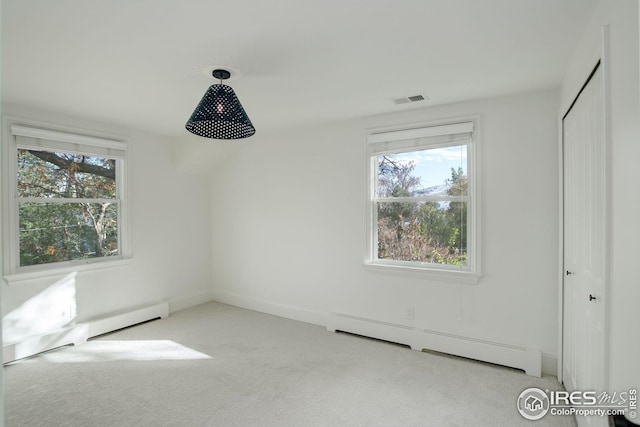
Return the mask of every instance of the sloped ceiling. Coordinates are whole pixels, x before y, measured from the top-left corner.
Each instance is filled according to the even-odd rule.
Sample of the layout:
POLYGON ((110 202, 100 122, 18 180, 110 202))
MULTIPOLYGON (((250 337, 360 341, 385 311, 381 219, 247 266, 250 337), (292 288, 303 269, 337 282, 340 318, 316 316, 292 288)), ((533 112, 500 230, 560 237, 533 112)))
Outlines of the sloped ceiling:
POLYGON ((213 66, 229 67, 236 73, 228 84, 234 88, 259 133, 290 126, 324 122, 419 107, 549 88, 559 84, 565 67, 598 1, 594 0, 238 0, 231 1, 175 0, 2 0, 2 101, 27 105, 165 135, 177 139, 190 137, 183 126, 208 86, 216 82, 205 72, 213 66), (398 106, 389 99, 426 92, 428 101, 398 106))

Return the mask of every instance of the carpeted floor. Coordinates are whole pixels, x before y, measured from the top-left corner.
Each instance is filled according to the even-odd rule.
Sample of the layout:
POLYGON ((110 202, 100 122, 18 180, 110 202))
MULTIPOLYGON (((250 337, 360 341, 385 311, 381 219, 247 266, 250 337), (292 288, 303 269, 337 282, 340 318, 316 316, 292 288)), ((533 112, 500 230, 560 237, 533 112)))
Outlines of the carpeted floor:
POLYGON ((332 426, 475 426, 576 426, 573 418, 548 415, 535 423, 522 418, 516 408, 517 397, 524 388, 562 389, 554 377, 532 378, 519 371, 454 357, 419 352, 388 343, 344 334, 327 332, 324 328, 216 303, 209 303, 173 314, 169 317, 103 336, 78 346, 62 348, 4 366, 5 423, 9 426, 276 426, 281 427, 332 426))

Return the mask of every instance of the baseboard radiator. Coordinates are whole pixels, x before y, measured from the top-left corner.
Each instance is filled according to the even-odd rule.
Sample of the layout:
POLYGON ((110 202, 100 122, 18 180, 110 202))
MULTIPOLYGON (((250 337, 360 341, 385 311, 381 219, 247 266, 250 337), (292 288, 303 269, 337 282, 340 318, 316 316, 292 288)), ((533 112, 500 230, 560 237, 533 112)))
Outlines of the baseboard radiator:
POLYGON ((332 313, 327 317, 327 330, 332 332, 341 331, 406 345, 417 351, 429 350, 520 369, 530 376, 541 377, 542 356, 540 351, 532 349, 476 339, 417 328, 340 314, 332 313))
POLYGON ((72 344, 76 345, 85 342, 90 338, 140 323, 157 318, 166 318, 169 314, 169 307, 167 302, 151 305, 110 314, 82 322, 75 323, 43 334, 27 337, 16 341, 3 344, 3 364, 27 357, 55 348, 72 344))

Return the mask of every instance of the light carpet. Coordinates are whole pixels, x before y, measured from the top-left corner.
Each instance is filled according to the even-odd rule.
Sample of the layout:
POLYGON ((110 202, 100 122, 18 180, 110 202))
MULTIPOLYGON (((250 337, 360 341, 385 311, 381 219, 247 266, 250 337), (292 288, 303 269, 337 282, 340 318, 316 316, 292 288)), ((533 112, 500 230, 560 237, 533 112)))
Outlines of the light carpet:
POLYGON ((535 423, 522 418, 516 408, 516 400, 521 391, 529 387, 555 390, 563 388, 553 377, 534 378, 516 370, 449 356, 413 351, 405 347, 346 334, 327 332, 324 328, 217 303, 207 303, 158 320, 103 336, 81 345, 61 348, 4 366, 6 426, 276 426, 280 427, 331 426, 489 426, 576 426, 573 417, 547 415, 535 423))

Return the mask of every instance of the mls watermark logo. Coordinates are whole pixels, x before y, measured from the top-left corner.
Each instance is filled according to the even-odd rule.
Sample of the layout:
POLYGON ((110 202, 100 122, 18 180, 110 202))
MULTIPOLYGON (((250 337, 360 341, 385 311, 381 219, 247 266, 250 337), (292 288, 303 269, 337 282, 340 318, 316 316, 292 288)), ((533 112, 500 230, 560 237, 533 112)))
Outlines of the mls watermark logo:
POLYGON ((549 398, 545 392, 538 388, 529 388, 522 391, 518 398, 517 405, 518 410, 523 417, 529 420, 538 420, 545 416, 549 410, 550 405, 549 398))
POLYGON ((584 391, 578 390, 570 392, 562 390, 543 390, 532 386, 521 392, 517 401, 517 409, 524 418, 535 421, 540 419, 548 413, 553 416, 597 416, 602 417, 612 415, 623 415, 627 412, 629 419, 636 419, 638 414, 637 389, 620 392, 608 392, 584 391))

